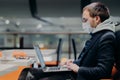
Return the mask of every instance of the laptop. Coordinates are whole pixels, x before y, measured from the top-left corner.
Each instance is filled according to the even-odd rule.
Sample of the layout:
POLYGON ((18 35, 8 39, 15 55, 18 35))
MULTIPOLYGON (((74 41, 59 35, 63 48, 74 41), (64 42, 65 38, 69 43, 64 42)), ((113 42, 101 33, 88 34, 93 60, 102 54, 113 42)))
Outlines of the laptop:
MULTIPOLYGON (((67 71, 71 71, 71 70, 65 67, 61 66, 57 65, 59 66, 49 67, 48 68, 45 64, 45 62, 43 56, 39 47, 39 44, 33 44, 33 46, 35 50, 39 61, 41 65, 41 70, 42 68, 43 72, 54 72, 67 71)), ((58 45, 60 49, 61 46, 58 45)), ((60 54, 59 55, 60 57, 60 54)))

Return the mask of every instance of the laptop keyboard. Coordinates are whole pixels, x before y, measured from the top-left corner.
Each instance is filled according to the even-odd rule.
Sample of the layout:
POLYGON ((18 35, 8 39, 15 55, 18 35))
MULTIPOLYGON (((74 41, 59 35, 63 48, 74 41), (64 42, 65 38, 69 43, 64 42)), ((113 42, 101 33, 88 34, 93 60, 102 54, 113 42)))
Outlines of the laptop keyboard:
POLYGON ((46 71, 48 72, 51 71, 49 72, 60 71, 69 71, 69 69, 65 67, 48 67, 46 71))
POLYGON ((51 67, 47 70, 60 70, 60 67, 51 67))

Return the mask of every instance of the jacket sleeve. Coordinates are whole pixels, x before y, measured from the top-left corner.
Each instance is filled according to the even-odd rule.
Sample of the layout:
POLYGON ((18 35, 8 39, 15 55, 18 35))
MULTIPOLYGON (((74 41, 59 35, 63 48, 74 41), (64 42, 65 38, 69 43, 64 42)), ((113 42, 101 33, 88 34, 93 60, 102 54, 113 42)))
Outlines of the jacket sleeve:
MULTIPOLYGON (((86 77, 87 76, 90 80, 91 76, 93 78, 97 78, 95 79, 99 78, 97 79, 102 78, 109 76, 108 77, 112 74, 111 73, 114 62, 114 51, 115 37, 112 35, 105 35, 104 37, 103 35, 98 44, 98 45, 97 60, 96 58, 97 62, 97 65, 94 67, 82 67, 81 65, 78 71, 78 76, 81 76, 86 77)), ((76 61, 75 63, 77 63, 76 61)))
POLYGON ((78 65, 79 67, 79 61, 80 63, 79 59, 74 61, 73 62, 73 63, 78 65))

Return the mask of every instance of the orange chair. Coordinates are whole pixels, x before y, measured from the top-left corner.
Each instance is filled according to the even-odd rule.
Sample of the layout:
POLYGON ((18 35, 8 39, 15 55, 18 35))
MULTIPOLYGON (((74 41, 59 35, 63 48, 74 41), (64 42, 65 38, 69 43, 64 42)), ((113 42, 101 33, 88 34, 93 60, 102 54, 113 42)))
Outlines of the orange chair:
POLYGON ((112 76, 114 76, 117 71, 116 67, 114 65, 112 71, 112 76))
POLYGON ((67 60, 67 58, 62 58, 61 61, 61 63, 64 62, 68 61, 67 60))
MULTIPOLYGON (((111 75, 113 76, 111 77, 113 77, 117 71, 118 70, 114 67, 116 66, 113 66, 111 75)), ((102 80, 113 80, 111 79, 113 78, 109 79, 99 79, 102 80)))
POLYGON ((2 52, 0 50, 0 57, 2 57, 2 52))
POLYGON ((16 58, 22 58, 20 57, 24 58, 28 56, 27 55, 25 52, 17 50, 13 51, 13 52, 12 56, 16 58))

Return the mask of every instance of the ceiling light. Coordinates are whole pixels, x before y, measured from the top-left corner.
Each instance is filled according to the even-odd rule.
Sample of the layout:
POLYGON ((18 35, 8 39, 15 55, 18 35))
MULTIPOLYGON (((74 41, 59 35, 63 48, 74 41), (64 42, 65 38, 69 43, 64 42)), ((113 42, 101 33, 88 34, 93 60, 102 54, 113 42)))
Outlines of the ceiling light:
POLYGON ((17 20, 16 25, 20 25, 20 21, 19 23, 17 20))
POLYGON ((38 24, 36 28, 39 29, 43 27, 42 24, 38 24))
POLYGON ((9 20, 5 20, 5 24, 9 24, 11 22, 9 20))

